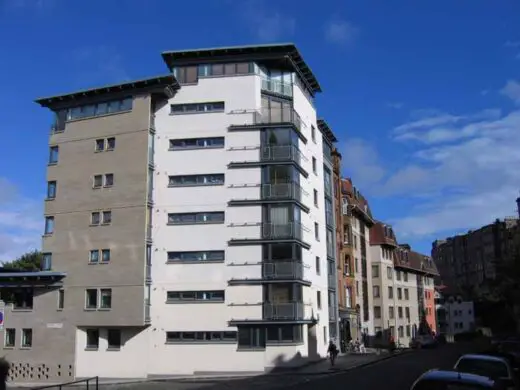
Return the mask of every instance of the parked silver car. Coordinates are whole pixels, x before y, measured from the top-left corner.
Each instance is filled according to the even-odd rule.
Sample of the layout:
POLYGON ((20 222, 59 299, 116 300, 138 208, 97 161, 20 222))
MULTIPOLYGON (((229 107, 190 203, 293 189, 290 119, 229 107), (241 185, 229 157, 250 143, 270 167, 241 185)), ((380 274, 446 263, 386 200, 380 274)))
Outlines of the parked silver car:
POLYGON ((439 370, 435 369, 434 370, 430 370, 421 375, 414 383, 411 388, 411 390, 483 390, 487 389, 494 390, 503 390, 508 388, 499 380, 494 380, 490 378, 473 374, 454 371, 439 370))

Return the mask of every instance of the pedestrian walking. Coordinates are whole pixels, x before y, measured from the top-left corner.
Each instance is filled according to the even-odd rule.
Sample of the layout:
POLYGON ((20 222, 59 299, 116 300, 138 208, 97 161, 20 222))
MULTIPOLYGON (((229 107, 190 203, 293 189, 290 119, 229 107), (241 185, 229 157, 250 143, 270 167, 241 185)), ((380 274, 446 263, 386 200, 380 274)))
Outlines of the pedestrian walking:
POLYGON ((339 353, 338 348, 332 339, 331 341, 330 339, 327 353, 328 353, 331 364, 331 367, 334 367, 336 358, 339 353))

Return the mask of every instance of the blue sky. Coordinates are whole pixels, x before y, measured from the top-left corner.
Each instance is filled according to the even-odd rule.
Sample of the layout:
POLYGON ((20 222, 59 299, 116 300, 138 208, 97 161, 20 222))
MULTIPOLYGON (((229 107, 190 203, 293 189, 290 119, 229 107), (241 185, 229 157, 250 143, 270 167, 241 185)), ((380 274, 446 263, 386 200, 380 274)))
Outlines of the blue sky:
POLYGON ((410 242, 418 250, 428 254, 432 240, 488 223, 499 217, 515 214, 515 199, 520 188, 520 3, 514 0, 491 1, 485 0, 391 0, 335 1, 207 0, 196 2, 157 0, 0 0, 0 71, 3 138, 7 163, 0 167, 0 260, 9 259, 33 247, 39 247, 43 224, 42 214, 50 114, 32 102, 37 97, 72 91, 82 88, 164 73, 166 69, 160 57, 160 51, 232 45, 294 41, 319 79, 324 92, 316 98, 319 115, 326 119, 340 140, 337 145, 344 157, 344 171, 368 197, 375 217, 394 224, 400 242, 410 242))

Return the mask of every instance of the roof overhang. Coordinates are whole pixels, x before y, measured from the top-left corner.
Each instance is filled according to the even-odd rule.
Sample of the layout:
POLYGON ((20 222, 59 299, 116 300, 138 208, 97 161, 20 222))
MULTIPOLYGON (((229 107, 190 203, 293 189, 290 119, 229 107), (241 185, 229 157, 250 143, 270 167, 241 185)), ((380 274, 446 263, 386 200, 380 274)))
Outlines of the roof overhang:
POLYGON ((43 107, 54 108, 60 106, 75 104, 84 99, 100 97, 104 95, 121 94, 127 94, 131 95, 144 92, 164 94, 167 97, 172 97, 180 87, 173 73, 150 78, 109 85, 75 92, 67 94, 39 98, 34 101, 43 107))
POLYGON ((336 137, 324 119, 318 119, 317 124, 320 131, 324 136, 329 143, 330 144, 334 143, 338 141, 336 137))
POLYGON ((66 273, 50 271, 21 271, 19 272, 0 272, 0 287, 41 287, 61 284, 63 278, 66 277, 66 273))
POLYGON ((285 62, 294 72, 298 73, 301 78, 313 95, 318 92, 322 92, 321 88, 315 76, 293 43, 283 43, 279 44, 237 46, 195 49, 191 50, 169 51, 162 52, 162 57, 170 71, 176 66, 221 62, 231 59, 234 61, 256 61, 279 60, 285 62))

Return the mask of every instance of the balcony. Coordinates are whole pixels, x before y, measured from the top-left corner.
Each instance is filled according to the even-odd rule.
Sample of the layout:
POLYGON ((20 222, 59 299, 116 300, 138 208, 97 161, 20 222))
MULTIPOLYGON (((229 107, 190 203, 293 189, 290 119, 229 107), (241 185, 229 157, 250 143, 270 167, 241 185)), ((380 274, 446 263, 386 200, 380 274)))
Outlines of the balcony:
POLYGON ((151 282, 152 278, 151 269, 151 265, 146 265, 145 270, 145 278, 146 282, 151 282))
POLYGON ((262 161, 272 161, 276 162, 283 161, 291 161, 301 166, 302 155, 299 149, 294 145, 270 145, 262 148, 260 157, 262 161))
POLYGON ((274 280, 303 280, 304 272, 303 264, 297 260, 282 260, 274 262, 266 262, 262 263, 262 275, 263 279, 274 280))
POLYGON ((262 199, 269 200, 278 200, 289 199, 299 201, 301 202, 302 198, 302 194, 303 190, 297 183, 291 182, 286 183, 268 184, 262 184, 262 194, 261 192, 262 199))
POLYGON ((336 275, 333 275, 329 274, 328 277, 328 285, 329 289, 334 289, 335 291, 337 283, 336 279, 336 275))
POLYGON ((230 225, 230 227, 252 227, 254 230, 249 229, 249 233, 243 234, 243 237, 236 237, 232 238, 228 241, 228 245, 234 246, 247 245, 254 245, 271 242, 296 242, 306 249, 310 249, 310 245, 302 240, 303 238, 303 230, 309 231, 299 222, 288 222, 284 223, 248 223, 241 225, 230 225))
POLYGON ((265 239, 275 240, 282 239, 302 239, 302 225, 298 222, 289 222, 287 223, 262 223, 262 238, 265 239))
POLYGON ((267 78, 262 78, 262 83, 261 90, 285 96, 292 97, 293 95, 293 89, 292 84, 283 82, 275 79, 267 78))
POLYGON ((152 226, 151 224, 147 224, 146 231, 146 240, 148 241, 152 241, 152 226))
POLYGON ((328 309, 329 317, 329 321, 333 322, 337 320, 337 315, 338 311, 337 307, 331 306, 329 306, 328 309))
POLYGON ((146 323, 150 323, 151 321, 151 306, 150 301, 149 299, 145 299, 144 312, 144 322, 146 323))
POLYGON ((235 115, 240 115, 240 119, 243 123, 236 123, 229 126, 229 131, 239 131, 243 130, 268 127, 272 128, 281 127, 291 127, 295 129, 300 139, 307 144, 307 140, 301 132, 303 123, 298 113, 291 108, 286 108, 272 108, 250 109, 234 110, 229 113, 235 115))
POLYGON ((303 302, 282 302, 284 303, 277 302, 275 303, 269 302, 263 304, 263 320, 273 320, 277 321, 284 320, 305 320, 305 308, 303 302))

